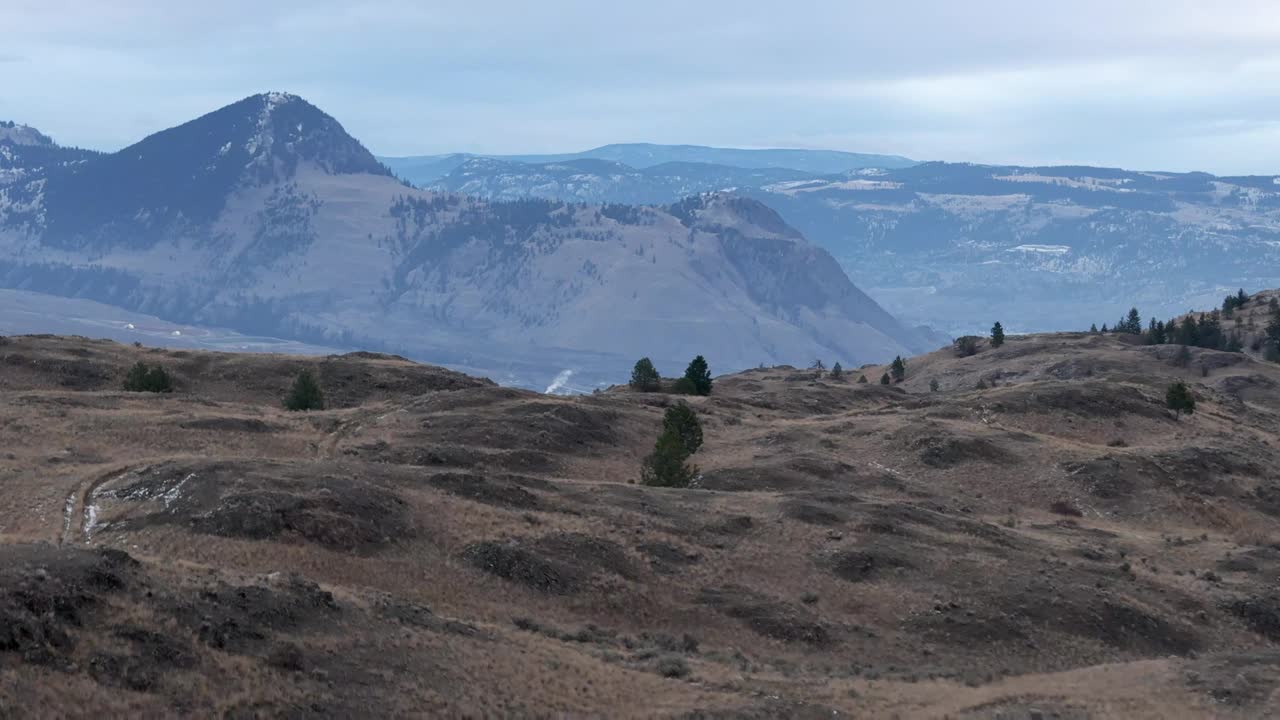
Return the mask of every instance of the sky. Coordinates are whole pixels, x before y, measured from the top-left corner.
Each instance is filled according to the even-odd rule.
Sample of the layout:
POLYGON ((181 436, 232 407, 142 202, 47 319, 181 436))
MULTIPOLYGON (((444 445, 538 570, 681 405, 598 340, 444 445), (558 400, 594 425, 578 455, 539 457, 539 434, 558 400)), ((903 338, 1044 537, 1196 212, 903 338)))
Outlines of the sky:
POLYGON ((1280 174, 1280 8, 1274 0, 1091 0, 770 1, 759 0, 418 0, 347 1, 3 0, 0 4, 0 118, 31 124, 65 144, 110 151, 254 93, 276 90, 298 93, 338 119, 348 131, 379 155, 570 152, 613 142, 687 143, 739 147, 801 147, 898 154, 918 159, 1020 164, 1083 164, 1224 174, 1280 174))

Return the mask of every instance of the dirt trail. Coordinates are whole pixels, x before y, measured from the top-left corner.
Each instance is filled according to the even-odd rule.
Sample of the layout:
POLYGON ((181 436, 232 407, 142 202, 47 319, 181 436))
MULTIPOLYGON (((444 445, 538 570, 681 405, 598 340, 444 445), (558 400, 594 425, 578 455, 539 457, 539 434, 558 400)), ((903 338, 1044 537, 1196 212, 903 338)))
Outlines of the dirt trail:
POLYGON ((80 483, 67 495, 64 505, 62 532, 58 544, 67 544, 80 540, 87 543, 91 539, 85 534, 96 518, 97 508, 92 501, 94 495, 102 485, 125 474, 131 469, 128 465, 120 468, 88 478, 80 483))

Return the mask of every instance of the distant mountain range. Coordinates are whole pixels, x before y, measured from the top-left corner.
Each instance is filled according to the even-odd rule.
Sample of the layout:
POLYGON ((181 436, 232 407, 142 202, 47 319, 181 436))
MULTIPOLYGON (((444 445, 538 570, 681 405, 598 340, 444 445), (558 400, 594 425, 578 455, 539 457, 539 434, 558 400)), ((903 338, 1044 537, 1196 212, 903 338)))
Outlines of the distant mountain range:
POLYGON ((427 187, 499 200, 532 197, 581 202, 663 204, 699 192, 727 190, 762 202, 839 260, 850 277, 898 317, 958 334, 986 330, 997 317, 1016 331, 1061 329, 1111 321, 1132 304, 1161 317, 1217 303, 1228 290, 1280 286, 1280 176, 1218 177, 1203 173, 1135 172, 1110 168, 996 166, 931 162, 896 168, 865 168, 827 175, 786 168, 753 169, 702 163, 669 163, 639 167, 594 159, 535 163, 471 157, 427 187))
POLYGON ((575 370, 579 384, 622 380, 636 358, 647 354, 668 374, 677 374, 694 354, 707 354, 716 371, 817 359, 854 365, 927 350, 946 340, 925 330, 905 327, 849 282, 833 258, 755 200, 717 192, 647 208, 541 199, 494 202, 406 186, 328 115, 296 96, 274 93, 253 96, 109 155, 60 147, 34 130, 6 124, 0 142, 0 287, 97 302, 162 319, 331 346, 390 350, 487 374, 498 380, 540 388, 561 370, 575 370))
POLYGON ((687 145, 634 144, 612 144, 577 153, 533 155, 483 155, 460 153, 430 156, 402 157, 379 157, 381 161, 400 177, 419 185, 433 183, 471 161, 484 159, 527 164, 575 163, 579 161, 600 160, 640 169, 671 164, 707 164, 749 169, 786 169, 811 174, 830 174, 865 168, 902 168, 914 165, 915 161, 901 156, 866 154, 824 150, 788 149, 737 149, 687 145))

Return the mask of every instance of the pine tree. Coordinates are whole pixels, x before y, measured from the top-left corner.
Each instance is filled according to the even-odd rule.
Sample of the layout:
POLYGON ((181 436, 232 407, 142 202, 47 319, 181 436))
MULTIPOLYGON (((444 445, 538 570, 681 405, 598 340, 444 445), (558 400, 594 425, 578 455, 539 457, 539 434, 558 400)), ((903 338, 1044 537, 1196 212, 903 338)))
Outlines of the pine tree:
POLYGON ((161 365, 149 366, 143 362, 139 361, 130 370, 127 374, 123 386, 124 390, 134 392, 168 393, 173 391, 172 379, 161 365))
POLYGON ((1107 323, 1104 323, 1101 328, 1100 333, 1103 334, 1107 334, 1108 332, 1108 328, 1106 324, 1107 323))
POLYGON ((703 396, 711 394, 713 381, 706 361, 703 356, 698 355, 691 361, 686 370, 684 376, 691 384, 695 394, 703 396))
POLYGON ((1000 322, 996 321, 993 326, 991 332, 991 343, 992 347, 1000 347, 1005 342, 1005 336, 1003 328, 1000 322))
POLYGON ((843 374, 843 369, 840 363, 836 362, 832 367, 830 373, 831 378, 836 379, 840 379, 843 374))
POLYGON ((978 345, 980 338, 976 336, 967 335, 956 338, 953 343, 953 347, 958 357, 968 357, 977 353, 978 345))
POLYGON ((698 475, 698 468, 687 463, 689 454, 682 439, 675 432, 665 431, 657 439, 653 452, 643 460, 641 470, 641 483, 648 486, 685 488, 689 486, 698 475))
POLYGON ((1142 330, 1142 326, 1140 314, 1136 308, 1132 308, 1123 322, 1123 331, 1132 334, 1141 334, 1142 330))
POLYGON ((696 453, 703 443, 703 433, 701 425, 695 411, 682 401, 666 409, 664 414, 663 427, 663 433, 671 433, 680 438, 688 454, 696 453))
POLYGON ((1097 326, 1096 323, 1092 323, 1089 332, 1092 334, 1097 334, 1099 331, 1097 326))
POLYGON ((1272 309, 1271 316, 1265 330, 1267 342, 1274 348, 1280 349, 1280 308, 1272 309))
POLYGON ((1196 401, 1187 385, 1179 379, 1169 386, 1166 393, 1166 406, 1175 411, 1175 419, 1178 419, 1183 412, 1190 414, 1194 413, 1196 401))
POLYGON ((931 392, 938 392, 940 386, 936 378, 931 379, 929 385, 931 392))
POLYGON ((284 407, 291 411, 324 410, 323 394, 317 381, 309 370, 302 370, 298 375, 284 401, 284 407))
POLYGON ((906 365, 901 356, 896 356, 890 367, 890 372, 895 383, 896 382, 901 382, 905 379, 906 369, 906 365))
POLYGON ((661 386, 660 375, 651 361, 647 356, 638 360, 634 366, 629 385, 635 390, 642 392, 653 392, 659 390, 661 386))
POLYGON ((859 384, 866 384, 869 382, 868 381, 865 374, 861 374, 858 379, 857 382, 859 384))
POLYGON ((1187 345, 1181 345, 1173 360, 1174 365, 1185 368, 1189 365, 1191 359, 1191 355, 1187 345))
POLYGON ((880 382, 881 385, 890 385, 891 383, 890 377, 887 372, 882 375, 880 382))

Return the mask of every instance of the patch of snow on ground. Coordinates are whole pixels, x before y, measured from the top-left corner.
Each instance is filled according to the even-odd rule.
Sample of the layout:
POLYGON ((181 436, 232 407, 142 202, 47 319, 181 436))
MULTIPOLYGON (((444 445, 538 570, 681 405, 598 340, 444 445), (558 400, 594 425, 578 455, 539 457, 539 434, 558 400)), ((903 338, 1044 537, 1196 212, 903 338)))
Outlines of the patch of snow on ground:
POLYGON ((1070 246, 1058 245, 1024 244, 1009 249, 1008 252, 1027 252, 1048 254, 1063 255, 1069 253, 1071 249, 1070 246))
POLYGON ((1030 173, 1018 173, 1005 175, 993 175, 991 179, 1011 182, 1038 183, 1093 190, 1101 190, 1117 192, 1133 192, 1133 190, 1117 186, 1128 183, 1128 179, 1117 179, 1086 177, 1071 178, 1056 176, 1048 176, 1030 173))

